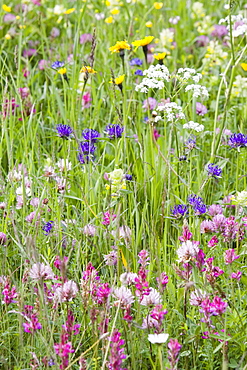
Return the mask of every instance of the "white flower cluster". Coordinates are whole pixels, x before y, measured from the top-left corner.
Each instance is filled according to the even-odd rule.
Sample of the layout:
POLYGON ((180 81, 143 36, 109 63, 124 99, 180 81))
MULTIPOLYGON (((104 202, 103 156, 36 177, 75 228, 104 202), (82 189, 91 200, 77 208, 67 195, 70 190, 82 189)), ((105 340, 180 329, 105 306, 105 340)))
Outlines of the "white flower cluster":
MULTIPOLYGON (((243 35, 245 35, 247 32, 247 18, 245 18, 240 14, 236 15, 232 15, 231 17, 231 21, 233 25, 232 30, 232 35, 233 37, 237 37, 243 35)), ((229 24, 227 26, 228 31, 230 31, 230 19, 228 15, 226 18, 220 20, 219 23, 220 24, 225 23, 229 24)))
POLYGON ((176 75, 175 75, 179 80, 186 81, 190 79, 191 79, 196 83, 198 83, 202 77, 202 75, 201 73, 197 73, 195 69, 189 68, 179 68, 176 75))
POLYGON ((211 40, 208 45, 207 48, 207 52, 204 57, 202 61, 203 65, 203 69, 204 71, 215 66, 221 65, 221 67, 223 63, 226 63, 228 54, 227 52, 223 51, 222 45, 220 44, 218 40, 211 40))
POLYGON ((147 93, 149 89, 163 89, 164 87, 164 81, 165 81, 169 82, 170 78, 169 72, 166 66, 158 64, 156 66, 152 65, 146 70, 143 71, 143 75, 145 76, 142 81, 139 85, 136 85, 135 90, 147 93))
POLYGON ((182 128, 187 129, 191 129, 197 131, 195 132, 200 132, 204 130, 204 126, 201 124, 197 123, 193 121, 190 121, 182 126, 184 127, 182 128))
POLYGON ((234 97, 247 97, 247 78, 245 77, 240 76, 242 75, 237 75, 235 78, 234 83, 233 81, 233 86, 231 94, 234 97))
POLYGON ((186 86, 185 91, 185 92, 192 91, 193 91, 193 97, 201 97, 206 99, 210 96, 209 95, 207 88, 205 86, 197 84, 193 84, 186 86))
MULTIPOLYGON (((185 116, 183 112, 182 111, 182 107, 173 102, 169 103, 167 103, 163 105, 159 105, 157 108, 157 111, 164 112, 164 114, 168 122, 173 122, 179 119, 185 119, 185 116)), ((155 119, 155 121, 157 121, 157 117, 161 117, 159 116, 158 115, 155 119)))

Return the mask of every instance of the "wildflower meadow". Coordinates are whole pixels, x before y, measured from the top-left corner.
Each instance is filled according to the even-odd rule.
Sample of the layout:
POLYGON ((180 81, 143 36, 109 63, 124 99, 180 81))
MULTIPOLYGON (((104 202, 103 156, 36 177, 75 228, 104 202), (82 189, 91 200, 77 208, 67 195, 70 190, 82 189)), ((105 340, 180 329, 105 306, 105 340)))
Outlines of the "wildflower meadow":
POLYGON ((14 0, 0 5, 1 24, 0 82, 1 92, 0 199, 0 370, 48 369, 61 370, 207 370, 228 369, 247 370, 247 238, 247 5, 243 0, 167 0, 159 3, 149 0, 66 0, 59 2, 51 0, 14 0))

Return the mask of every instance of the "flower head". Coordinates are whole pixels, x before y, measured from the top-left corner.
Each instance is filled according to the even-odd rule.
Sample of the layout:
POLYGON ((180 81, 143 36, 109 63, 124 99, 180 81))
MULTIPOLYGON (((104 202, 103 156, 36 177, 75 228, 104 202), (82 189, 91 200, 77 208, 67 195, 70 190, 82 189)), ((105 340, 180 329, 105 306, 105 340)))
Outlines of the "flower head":
POLYGON ((82 135, 84 139, 85 140, 86 140, 92 143, 96 143, 98 138, 100 137, 100 133, 96 130, 92 129, 85 129, 82 131, 82 135))
POLYGON ((54 69, 58 69, 64 67, 64 64, 66 63, 59 61, 54 61, 56 62, 52 63, 51 67, 54 69))
POLYGON ((112 79, 108 82, 110 83, 113 83, 117 85, 121 85, 124 80, 125 76, 125 74, 124 74, 122 75, 121 75, 117 77, 113 80, 112 79))
POLYGON ((124 127, 123 127, 118 124, 108 124, 110 125, 106 126, 106 133, 107 133, 109 138, 112 139, 121 138, 122 136, 123 130, 124 132, 124 127))
POLYGON ((127 42, 126 40, 122 41, 117 41, 117 43, 108 49, 112 52, 110 53, 118 53, 123 50, 128 49, 126 50, 130 50, 130 46, 127 42))
POLYGON ((59 137, 68 139, 73 132, 73 129, 68 125, 60 124, 59 123, 56 127, 57 132, 59 137))
POLYGON ((80 73, 97 74, 96 73, 98 72, 96 71, 91 67, 89 66, 83 66, 80 71, 80 73))
POLYGON ((143 63, 141 59, 137 58, 134 58, 129 61, 130 66, 142 66, 143 63))
POLYGON ((168 340, 169 334, 164 333, 161 333, 157 334, 149 334, 148 336, 148 340, 153 344, 160 344, 164 343, 168 340))
POLYGON ((209 163, 207 167, 208 175, 210 176, 217 177, 221 177, 222 171, 222 169, 217 165, 215 165, 211 163, 210 164, 209 163))
POLYGON ((242 147, 246 147, 247 145, 247 135, 245 135, 241 133, 235 133, 231 135, 227 144, 233 148, 234 148, 238 149, 242 147))
POLYGON ((133 43, 132 41, 132 45, 136 47, 135 50, 139 47, 142 46, 142 47, 146 46, 151 43, 154 38, 154 36, 147 36, 143 39, 134 41, 133 43))
POLYGON ((161 53, 155 54, 152 56, 157 60, 159 61, 164 59, 166 57, 167 53, 165 52, 161 53))
POLYGON ((45 235, 51 234, 50 233, 54 225, 54 221, 49 221, 48 222, 47 221, 43 227, 42 226, 42 230, 43 230, 45 235))

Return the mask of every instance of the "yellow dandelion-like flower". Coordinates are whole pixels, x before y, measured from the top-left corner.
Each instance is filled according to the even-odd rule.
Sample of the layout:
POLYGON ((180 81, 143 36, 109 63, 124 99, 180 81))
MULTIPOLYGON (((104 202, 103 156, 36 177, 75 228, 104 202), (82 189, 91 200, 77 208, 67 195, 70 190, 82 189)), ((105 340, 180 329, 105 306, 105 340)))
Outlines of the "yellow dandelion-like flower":
POLYGON ((83 66, 80 71, 80 73, 85 73, 94 74, 98 72, 96 71, 91 67, 89 66, 83 66))
POLYGON ((65 11, 64 10, 64 14, 68 14, 66 15, 73 13, 75 10, 75 8, 71 8, 69 9, 65 11))
POLYGON ((64 75, 66 74, 67 70, 64 66, 62 69, 61 67, 58 71, 59 74, 64 75))
POLYGON ((167 53, 165 52, 161 53, 155 54, 152 56, 157 60, 162 60, 166 57, 167 53))
POLYGON ((7 40, 10 40, 11 39, 11 35, 7 33, 5 36, 6 41, 7 40))
POLYGON ((120 13, 120 12, 118 8, 115 8, 110 11, 110 12, 112 15, 116 15, 120 13))
POLYGON ((147 45, 151 43, 154 38, 154 36, 147 36, 143 39, 134 41, 133 43, 132 41, 132 45, 136 47, 135 50, 139 47, 142 46, 142 47, 147 45))
POLYGON ((130 46, 127 42, 126 40, 122 41, 117 41, 117 43, 108 49, 113 53, 118 52, 116 53, 120 52, 120 51, 125 49, 130 50, 130 46))
POLYGON ((4 4, 3 3, 2 8, 5 12, 11 12, 11 7, 7 6, 8 5, 4 4))
POLYGON ((247 71, 247 63, 241 63, 240 65, 244 71, 247 71))
POLYGON ((105 5, 108 6, 112 5, 111 4, 110 1, 106 0, 108 1, 105 1, 105 5))
POLYGON ((17 15, 16 18, 16 20, 19 20, 20 18, 21 17, 17 15))
MULTIPOLYGON (((122 75, 121 75, 115 78, 114 81, 115 84, 118 85, 122 84, 123 80, 124 82, 125 74, 124 74, 122 75)), ((109 83, 113 83, 113 82, 112 78, 109 82, 109 83)))
POLYGON ((155 2, 154 4, 154 8, 158 10, 162 8, 163 7, 163 3, 161 2, 155 2))
POLYGON ((146 22, 145 26, 149 28, 150 28, 154 25, 153 24, 151 21, 147 21, 149 22, 146 22))
POLYGON ((108 16, 105 20, 105 23, 110 24, 113 22, 113 18, 111 15, 109 18, 108 16))

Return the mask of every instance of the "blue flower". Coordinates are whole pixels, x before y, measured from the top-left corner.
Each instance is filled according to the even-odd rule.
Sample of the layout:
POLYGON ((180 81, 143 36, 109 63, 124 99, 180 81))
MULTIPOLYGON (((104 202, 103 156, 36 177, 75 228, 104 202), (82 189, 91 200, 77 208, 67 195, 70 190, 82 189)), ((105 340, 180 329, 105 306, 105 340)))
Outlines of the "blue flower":
POLYGON ((132 175, 128 174, 127 175, 126 173, 125 178, 127 181, 132 181, 132 175))
POLYGON ((137 70, 136 70, 134 74, 139 76, 143 76, 143 71, 139 69, 137 70))
POLYGON ((208 163, 207 169, 209 177, 210 175, 214 177, 220 177, 222 173, 222 169, 217 166, 219 165, 215 165, 211 163, 209 165, 208 163))
POLYGON ((69 138, 73 131, 73 129, 68 125, 58 124, 56 127, 56 129, 58 133, 59 137, 65 138, 69 138))
POLYGON ((109 138, 111 139, 120 138, 122 137, 122 134, 125 128, 118 124, 108 124, 110 125, 106 126, 106 133, 107 133, 109 138))
POLYGON ((42 228, 43 232, 44 230, 44 235, 46 235, 50 234, 51 231, 54 225, 53 226, 54 222, 55 221, 48 221, 50 222, 46 222, 45 224, 42 228))
POLYGON ((232 148, 236 148, 245 147, 247 146, 247 135, 245 135, 241 133, 235 133, 231 135, 228 141, 228 145, 232 147, 232 148))
POLYGON ((84 139, 90 141, 92 143, 96 143, 98 138, 100 137, 100 133, 96 130, 92 129, 85 129, 84 131, 83 129, 82 135, 84 139))
POLYGON ((95 152, 96 148, 96 146, 90 142, 82 142, 81 144, 80 142, 79 149, 82 154, 93 154, 95 152))
POLYGON ((203 200, 201 197, 194 195, 196 194, 190 194, 192 195, 188 196, 188 202, 193 208, 196 214, 197 215, 206 213, 207 208, 205 204, 204 205, 203 200))
POLYGON ((172 208, 171 209, 171 213, 174 217, 179 218, 187 215, 188 213, 188 209, 187 205, 183 204, 178 204, 180 205, 176 205, 172 208))
POLYGON ((58 61, 54 61, 56 62, 52 63, 51 67, 54 69, 62 68, 65 64, 64 62, 58 61))
POLYGON ((129 61, 130 66, 142 66, 143 63, 141 59, 137 58, 134 58, 129 61))
POLYGON ((82 153, 78 154, 78 159, 81 164, 89 163, 91 159, 92 162, 94 158, 92 155, 91 157, 88 155, 86 155, 82 153))

